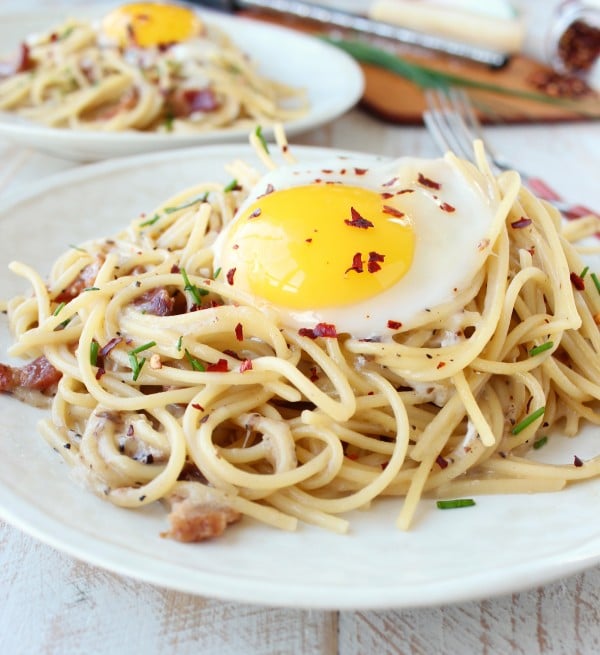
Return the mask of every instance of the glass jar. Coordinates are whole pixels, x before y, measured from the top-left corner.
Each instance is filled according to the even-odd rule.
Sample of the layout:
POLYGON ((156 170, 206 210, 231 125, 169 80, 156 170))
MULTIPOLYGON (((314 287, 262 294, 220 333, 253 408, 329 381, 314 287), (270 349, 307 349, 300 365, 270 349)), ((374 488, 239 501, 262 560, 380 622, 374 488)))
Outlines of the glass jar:
POLYGON ((576 76, 594 88, 600 89, 600 0, 565 0, 558 5, 549 31, 547 43, 549 62, 558 73, 576 76))

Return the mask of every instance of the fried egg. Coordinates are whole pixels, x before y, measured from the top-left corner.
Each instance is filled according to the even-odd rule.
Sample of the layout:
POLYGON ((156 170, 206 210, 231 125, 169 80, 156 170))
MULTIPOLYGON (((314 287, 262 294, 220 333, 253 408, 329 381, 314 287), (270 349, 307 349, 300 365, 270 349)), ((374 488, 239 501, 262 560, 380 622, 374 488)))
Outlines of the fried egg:
POLYGON ((390 163, 339 158, 330 161, 281 167, 263 176, 214 243, 215 266, 220 268, 228 282, 252 304, 277 315, 281 326, 312 329, 323 324, 334 326, 337 333, 349 333, 352 337, 385 339, 423 319, 423 314, 449 301, 472 280, 490 252, 499 228, 493 224, 498 202, 476 170, 468 173, 453 160, 402 158, 390 163))
POLYGON ((108 38, 124 47, 134 43, 138 46, 144 48, 182 42, 201 34, 203 30, 202 22, 194 11, 180 5, 142 2, 123 5, 107 14, 102 21, 102 31, 108 38))

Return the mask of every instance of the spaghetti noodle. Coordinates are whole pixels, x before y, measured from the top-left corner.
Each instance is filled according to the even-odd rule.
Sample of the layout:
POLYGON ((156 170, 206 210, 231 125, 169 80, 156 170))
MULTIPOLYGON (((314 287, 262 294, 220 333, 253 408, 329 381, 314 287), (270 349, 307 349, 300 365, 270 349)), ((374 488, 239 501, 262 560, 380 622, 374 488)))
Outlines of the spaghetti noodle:
MULTIPOLYGON (((203 183, 173 198, 114 237, 90 242, 64 253, 55 263, 47 281, 25 264, 11 263, 11 271, 30 280, 33 296, 13 298, 8 305, 10 324, 16 340, 10 354, 31 358, 44 357, 61 374, 49 417, 40 424, 41 433, 98 495, 119 506, 135 509, 160 500, 171 503, 171 536, 188 542, 219 534, 242 515, 285 530, 296 529, 298 519, 342 533, 349 529, 345 514, 383 496, 403 496, 398 526, 408 528, 423 497, 452 498, 468 495, 557 491, 569 483, 600 476, 600 457, 561 465, 542 464, 525 456, 553 431, 575 436, 583 423, 600 424, 600 284, 566 236, 581 238, 598 230, 597 216, 563 228, 558 213, 522 187, 515 173, 492 176, 479 149, 478 164, 499 204, 501 228, 471 286, 432 313, 430 319, 383 341, 302 332, 281 324, 252 304, 213 265, 213 245, 224 226, 228 225, 260 175, 241 161, 232 165, 235 184, 203 183)), ((467 178, 475 173, 468 163, 446 156, 467 178)), ((253 140, 268 167, 276 165, 253 136, 253 140)), ((281 131, 277 133, 282 154, 291 157, 281 131)))

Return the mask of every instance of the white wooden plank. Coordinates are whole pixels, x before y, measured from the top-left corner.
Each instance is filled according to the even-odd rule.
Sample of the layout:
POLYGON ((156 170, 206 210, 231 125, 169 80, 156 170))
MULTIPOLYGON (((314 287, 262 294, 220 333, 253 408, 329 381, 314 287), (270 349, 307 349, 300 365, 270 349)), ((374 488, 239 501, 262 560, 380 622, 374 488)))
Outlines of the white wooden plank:
POLYGON ((53 653, 74 655, 143 653, 147 655, 174 653, 178 655, 267 655, 297 653, 312 655, 334 655, 337 651, 337 617, 335 613, 302 611, 290 609, 272 609, 206 599, 163 589, 122 577, 72 559, 0 522, 0 653, 8 655, 48 654, 53 653))
POLYGON ((524 593, 494 599, 435 608, 380 612, 344 612, 340 614, 339 631, 339 655, 427 655, 449 653, 467 655, 590 655, 600 652, 600 569, 596 568, 589 571, 556 583, 524 593))

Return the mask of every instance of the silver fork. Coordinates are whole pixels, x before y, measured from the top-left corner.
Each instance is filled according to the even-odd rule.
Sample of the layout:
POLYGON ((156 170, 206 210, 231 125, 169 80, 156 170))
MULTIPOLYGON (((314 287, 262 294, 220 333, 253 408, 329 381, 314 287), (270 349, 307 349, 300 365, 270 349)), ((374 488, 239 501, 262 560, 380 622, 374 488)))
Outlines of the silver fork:
POLYGON ((434 141, 442 153, 451 150, 458 156, 473 161, 473 140, 480 139, 484 144, 486 153, 492 168, 497 172, 508 170, 516 170, 527 187, 539 197, 553 204, 565 217, 572 219, 595 213, 588 208, 581 205, 574 205, 564 200, 549 185, 539 178, 528 174, 515 167, 495 151, 486 139, 468 94, 462 89, 452 87, 448 89, 429 89, 424 92, 428 109, 422 114, 425 124, 434 141))

